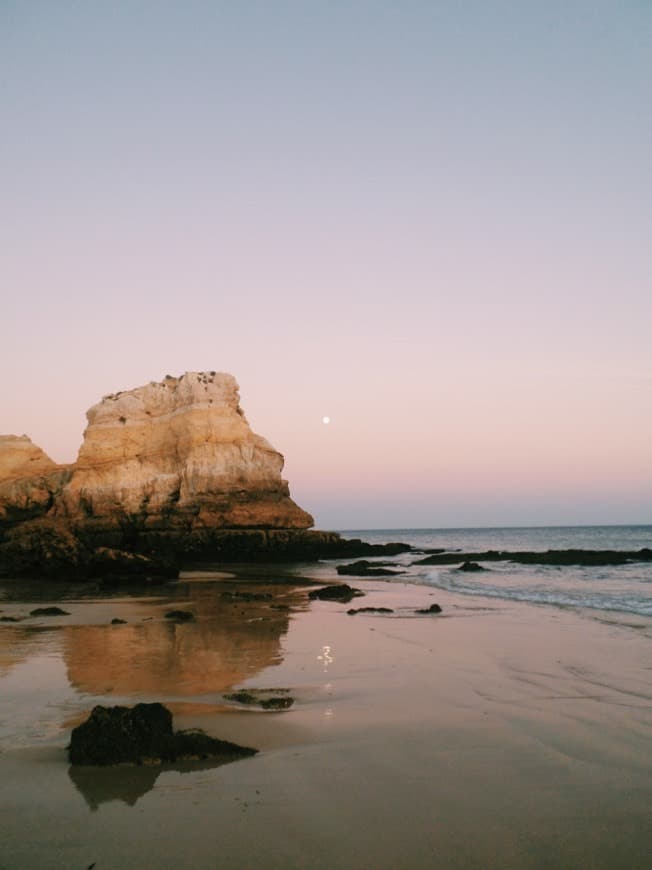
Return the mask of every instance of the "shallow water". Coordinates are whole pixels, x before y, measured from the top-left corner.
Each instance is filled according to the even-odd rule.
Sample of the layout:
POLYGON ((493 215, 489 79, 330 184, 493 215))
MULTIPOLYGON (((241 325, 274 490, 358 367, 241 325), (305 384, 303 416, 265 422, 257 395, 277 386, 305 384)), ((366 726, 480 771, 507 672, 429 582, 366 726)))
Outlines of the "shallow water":
POLYGON ((651 695, 648 668, 652 622, 642 632, 617 621, 601 624, 570 611, 466 597, 422 585, 361 581, 367 605, 392 607, 391 615, 346 615, 347 605, 309 600, 298 575, 311 570, 326 581, 334 579, 333 564, 296 567, 296 586, 274 566, 236 582, 201 578, 111 597, 54 586, 32 587, 25 602, 14 586, 1 605, 4 612, 27 616, 35 601, 60 604, 69 615, 0 624, 0 869, 123 867, 345 868, 494 867, 506 868, 584 866, 604 868, 641 866, 649 848, 651 695), (95 704, 133 703, 161 700, 174 712, 175 727, 204 727, 210 734, 262 749, 257 757, 226 765, 204 764, 101 770, 68 767, 65 750, 70 731, 95 704), (237 687, 290 688, 296 704, 283 714, 239 709, 225 703, 224 692, 237 687), (164 615, 169 609, 191 609, 197 621, 171 624, 164 615), (414 610, 438 599, 444 607, 441 617, 417 616, 414 610), (128 622, 111 626, 114 616, 128 622))
MULTIPOLYGON (((456 570, 457 566, 419 566, 412 564, 419 558, 408 553, 391 559, 406 572, 401 579, 463 594, 557 606, 626 613, 642 616, 652 616, 652 562, 634 562, 625 565, 592 567, 574 566, 526 565, 505 562, 484 563, 487 572, 467 573, 456 570)), ((372 543, 400 541, 422 549, 440 548, 470 552, 505 550, 546 551, 550 549, 635 550, 652 546, 652 525, 623 526, 420 530, 346 531, 345 536, 361 538, 372 543)))

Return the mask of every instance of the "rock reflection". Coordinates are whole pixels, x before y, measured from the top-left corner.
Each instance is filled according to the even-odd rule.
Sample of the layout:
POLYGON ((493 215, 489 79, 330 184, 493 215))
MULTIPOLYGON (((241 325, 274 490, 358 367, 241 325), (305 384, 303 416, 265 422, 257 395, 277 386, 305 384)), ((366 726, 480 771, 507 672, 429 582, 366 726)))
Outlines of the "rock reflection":
POLYGON ((183 607, 194 612, 196 622, 169 624, 163 617, 168 606, 156 605, 152 620, 113 626, 109 625, 65 626, 64 630, 64 654, 70 682, 77 690, 96 695, 133 695, 163 697, 204 695, 223 691, 251 677, 264 668, 282 661, 280 638, 287 632, 289 621, 288 612, 278 609, 279 601, 286 605, 300 604, 301 594, 271 586, 248 586, 250 597, 244 599, 236 592, 242 585, 204 584, 188 584, 183 607))
POLYGON ((120 800, 130 806, 134 806, 138 800, 153 788, 160 774, 172 771, 182 774, 211 769, 233 762, 236 759, 226 760, 214 759, 203 761, 187 762, 180 764, 168 764, 157 766, 135 766, 97 767, 70 766, 68 771, 69 777, 86 802, 91 811, 97 811, 101 804, 116 800, 120 800))
POLYGON ((7 676, 16 666, 35 654, 44 650, 50 651, 57 638, 55 631, 49 628, 26 626, 3 625, 0 635, 0 677, 7 676))

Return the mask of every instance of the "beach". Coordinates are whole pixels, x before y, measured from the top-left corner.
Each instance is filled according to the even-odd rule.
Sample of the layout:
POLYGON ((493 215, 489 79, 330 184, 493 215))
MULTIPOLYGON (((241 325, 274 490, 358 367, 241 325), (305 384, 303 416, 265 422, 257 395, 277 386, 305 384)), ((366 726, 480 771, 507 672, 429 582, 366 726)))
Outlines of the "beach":
MULTIPOLYGON (((0 635, 0 686, 3 695, 0 868, 250 867, 646 867, 652 830, 652 762, 649 751, 652 734, 652 620, 646 617, 483 599, 396 581, 352 580, 365 595, 349 604, 310 600, 298 566, 285 573, 280 569, 185 575, 180 582, 138 595, 85 595, 58 600, 68 615, 3 624, 0 635), (201 727, 211 735, 260 749, 258 756, 218 767, 206 762, 157 768, 69 768, 65 750, 71 729, 96 705, 160 700, 173 711, 175 728, 201 727), (263 711, 223 699, 234 688, 287 689, 294 702, 287 712, 263 711), (194 612, 196 622, 171 625, 164 616, 174 606, 194 612), (393 613, 346 613, 361 606, 391 608, 393 613), (436 601, 443 609, 439 615, 416 614, 436 601)), ((16 593, 2 602, 3 615, 24 614, 35 606, 16 593)))

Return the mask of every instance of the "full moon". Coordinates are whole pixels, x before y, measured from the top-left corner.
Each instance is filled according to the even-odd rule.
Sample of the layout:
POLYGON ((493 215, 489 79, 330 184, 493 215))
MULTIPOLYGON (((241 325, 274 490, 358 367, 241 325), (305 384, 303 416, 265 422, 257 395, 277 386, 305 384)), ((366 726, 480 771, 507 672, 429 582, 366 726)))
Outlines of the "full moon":
POLYGON ((325 416, 323 417, 322 418, 322 423, 326 425, 330 423, 330 418, 329 416, 325 416))

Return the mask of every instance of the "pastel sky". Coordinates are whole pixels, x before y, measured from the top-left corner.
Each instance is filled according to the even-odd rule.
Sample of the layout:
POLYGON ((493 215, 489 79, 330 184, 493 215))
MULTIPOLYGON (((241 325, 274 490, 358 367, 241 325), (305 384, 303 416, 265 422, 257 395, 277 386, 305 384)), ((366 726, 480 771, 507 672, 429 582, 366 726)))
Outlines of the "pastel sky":
POLYGON ((57 461, 73 461, 81 441, 86 409, 104 394, 195 369, 234 373, 249 422, 284 453, 292 494, 322 528, 427 527, 652 522, 652 4, 643 0, 510 0, 330 2, 159 0, 97 2, 1 0, 0 5, 0 212, 3 226, 0 253, 0 433, 28 434, 57 461))

